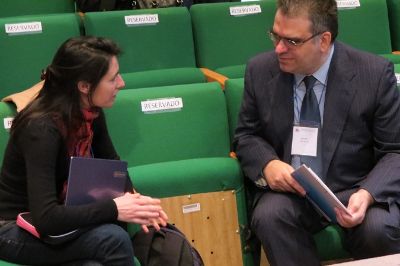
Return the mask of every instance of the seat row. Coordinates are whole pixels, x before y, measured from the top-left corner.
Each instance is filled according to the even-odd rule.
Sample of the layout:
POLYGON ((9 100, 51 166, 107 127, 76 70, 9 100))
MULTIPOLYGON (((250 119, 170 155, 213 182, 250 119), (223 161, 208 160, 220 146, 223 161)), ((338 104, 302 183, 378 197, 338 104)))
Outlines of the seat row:
MULTIPOLYGON (((122 159, 128 162, 128 170, 135 186, 141 193, 165 199, 186 195, 188 199, 202 194, 208 199, 212 193, 229 193, 234 201, 234 209, 228 212, 225 205, 221 207, 225 215, 223 223, 219 224, 211 212, 206 212, 204 216, 186 221, 191 214, 182 214, 182 205, 170 204, 169 214, 171 220, 183 228, 192 226, 185 233, 194 235, 195 244, 208 265, 252 265, 252 257, 247 250, 248 244, 245 230, 248 226, 246 201, 243 176, 238 161, 230 156, 232 139, 242 98, 244 86, 243 78, 227 80, 225 90, 221 90, 220 85, 215 82, 164 86, 122 90, 118 95, 113 107, 105 110, 110 135, 122 159), (236 244, 238 257, 233 257, 231 249, 236 244), (236 242, 228 245, 224 242, 236 237, 236 242), (184 215, 180 225, 177 215, 184 215), (216 264, 219 258, 223 258, 226 262, 216 264), (194 227, 199 220, 205 222, 194 227), (222 229, 231 226, 232 230, 222 229)), ((322 259, 327 260, 348 257, 341 244, 341 232, 338 227, 331 226, 315 235, 319 252, 322 259)), ((0 150, 4 151, 8 138, 8 129, 17 111, 12 103, 0 102, 0 115, 4 125, 0 131, 0 150)), ((137 229, 132 225, 130 229, 131 234, 137 229)), ((217 209, 218 203, 213 202, 213 207, 217 209)), ((400 70, 400 65, 396 65, 397 70, 400 70)), ((227 194, 222 198, 227 201, 227 194)))
MULTIPOLYGON (((3 71, 0 74, 0 98, 29 87, 39 80, 41 70, 49 64, 56 49, 67 38, 83 34, 109 37, 119 44, 124 52, 120 58, 120 69, 126 82, 127 88, 135 88, 214 81, 218 81, 223 86, 226 79, 243 77, 246 62, 251 57, 260 52, 273 49, 273 44, 268 38, 268 31, 272 27, 275 10, 275 0, 265 0, 256 2, 231 2, 193 5, 189 11, 183 7, 158 9, 99 12, 88 12, 82 18, 75 13, 10 17, 0 19, 4 32, 0 34, 0 66, 3 71)), ((360 0, 360 7, 339 9, 339 23, 340 27, 338 39, 361 49, 386 56, 394 62, 400 62, 400 56, 392 53, 391 39, 386 0, 360 0)))

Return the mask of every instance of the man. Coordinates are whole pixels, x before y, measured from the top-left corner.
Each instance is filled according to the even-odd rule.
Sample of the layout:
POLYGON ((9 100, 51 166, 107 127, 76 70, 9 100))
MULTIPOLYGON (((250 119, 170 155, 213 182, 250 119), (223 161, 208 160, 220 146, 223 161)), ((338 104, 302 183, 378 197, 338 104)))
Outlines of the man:
POLYGON ((347 246, 354 259, 400 252, 400 100, 392 64, 383 58, 353 49, 335 40, 338 30, 336 0, 278 0, 276 16, 270 34, 276 51, 261 54, 250 60, 246 69, 244 95, 235 136, 234 147, 246 175, 261 189, 255 198, 251 224, 256 236, 260 239, 271 265, 300 265, 311 266, 320 264, 312 235, 329 224, 306 199, 304 190, 290 174, 304 162, 315 170, 325 183, 347 207, 349 215, 336 209, 337 222, 344 228, 347 246), (306 142, 308 152, 303 151, 306 142))

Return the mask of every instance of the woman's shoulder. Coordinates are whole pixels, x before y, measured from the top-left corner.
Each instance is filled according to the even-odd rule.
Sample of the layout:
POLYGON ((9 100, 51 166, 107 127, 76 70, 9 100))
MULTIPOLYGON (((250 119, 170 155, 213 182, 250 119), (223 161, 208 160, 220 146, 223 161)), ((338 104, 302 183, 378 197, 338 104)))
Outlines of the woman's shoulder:
POLYGON ((21 133, 24 132, 32 136, 33 135, 44 136, 55 135, 59 135, 60 133, 57 125, 54 120, 51 117, 45 116, 44 117, 40 117, 30 118, 26 123, 21 129, 21 133))

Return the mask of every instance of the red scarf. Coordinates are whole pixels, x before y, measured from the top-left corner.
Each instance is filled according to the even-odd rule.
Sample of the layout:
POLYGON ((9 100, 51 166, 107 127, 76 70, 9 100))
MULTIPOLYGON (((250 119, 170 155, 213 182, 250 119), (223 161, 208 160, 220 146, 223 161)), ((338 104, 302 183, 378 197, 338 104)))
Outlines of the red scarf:
POLYGON ((84 118, 84 122, 80 128, 79 128, 75 134, 71 135, 67 143, 69 156, 88 157, 92 157, 91 146, 93 138, 93 127, 92 129, 93 120, 98 117, 99 114, 97 110, 91 109, 83 109, 82 112, 84 118))
MULTIPOLYGON (((68 137, 67 143, 68 153, 69 156, 84 157, 92 157, 92 152, 91 148, 93 137, 93 120, 98 117, 99 113, 96 109, 82 109, 82 113, 84 118, 84 121, 79 129, 75 133, 68 137)), ((63 185, 63 189, 59 196, 59 200, 63 203, 65 200, 67 188, 68 180, 66 180, 63 185)), ((65 133, 65 126, 61 126, 61 132, 65 133)))

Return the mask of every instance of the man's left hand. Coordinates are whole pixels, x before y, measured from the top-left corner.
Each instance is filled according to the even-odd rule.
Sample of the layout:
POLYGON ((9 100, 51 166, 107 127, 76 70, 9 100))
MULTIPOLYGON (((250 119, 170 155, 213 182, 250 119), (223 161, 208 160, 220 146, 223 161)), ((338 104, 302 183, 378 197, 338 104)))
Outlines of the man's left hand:
POLYGON ((373 197, 371 195, 368 191, 364 189, 360 189, 355 193, 351 195, 347 209, 351 215, 346 214, 343 210, 335 209, 337 220, 340 225, 346 228, 350 228, 362 223, 365 217, 366 212, 368 208, 374 201, 373 197))

